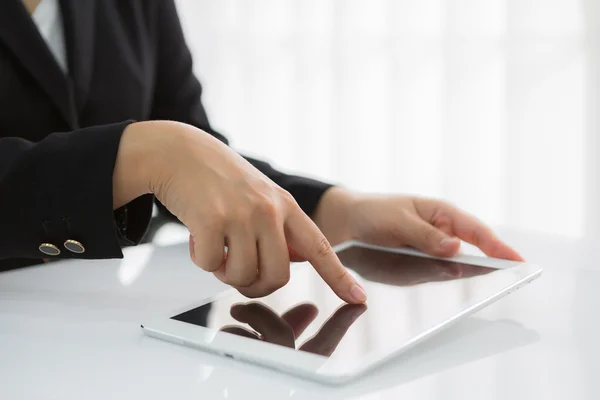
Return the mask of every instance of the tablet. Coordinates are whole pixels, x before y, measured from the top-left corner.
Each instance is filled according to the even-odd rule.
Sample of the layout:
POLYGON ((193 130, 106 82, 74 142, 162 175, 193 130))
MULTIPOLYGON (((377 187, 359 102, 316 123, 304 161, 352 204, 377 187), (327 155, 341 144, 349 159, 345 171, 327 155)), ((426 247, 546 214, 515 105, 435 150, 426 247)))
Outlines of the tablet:
POLYGON ((322 280, 309 263, 293 264, 290 282, 275 293, 259 299, 246 298, 233 289, 141 325, 147 335, 211 352, 227 357, 257 364, 326 383, 343 383, 385 362, 463 318, 490 304, 540 276, 542 269, 532 264, 472 256, 459 256, 448 259, 435 258, 411 249, 392 249, 355 242, 349 242, 335 248, 342 263, 364 287, 368 295, 367 305, 351 305, 343 303, 322 280))

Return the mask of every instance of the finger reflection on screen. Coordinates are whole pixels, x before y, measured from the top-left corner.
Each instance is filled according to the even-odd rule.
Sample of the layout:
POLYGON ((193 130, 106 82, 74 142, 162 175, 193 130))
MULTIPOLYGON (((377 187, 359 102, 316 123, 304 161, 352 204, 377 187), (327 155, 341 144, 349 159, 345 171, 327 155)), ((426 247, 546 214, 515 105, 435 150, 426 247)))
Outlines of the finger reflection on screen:
MULTIPOLYGON (((253 339, 260 340, 296 349, 296 340, 314 320, 318 314, 318 310, 315 305, 308 303, 298 304, 279 316, 274 310, 262 303, 254 301, 244 304, 236 304, 231 307, 230 313, 233 318, 242 323, 249 325, 253 330, 241 326, 229 325, 222 327, 221 331, 253 339)), ((367 308, 365 304, 355 305, 345 304, 338 308, 322 326, 314 336, 298 347, 298 350, 304 351, 324 356, 331 356, 350 327, 367 308)))
POLYGON ((314 337, 306 341, 299 349, 304 351, 329 357, 333 353, 344 336, 355 321, 366 311, 367 307, 365 304, 345 304, 336 310, 336 311, 324 324, 314 337))

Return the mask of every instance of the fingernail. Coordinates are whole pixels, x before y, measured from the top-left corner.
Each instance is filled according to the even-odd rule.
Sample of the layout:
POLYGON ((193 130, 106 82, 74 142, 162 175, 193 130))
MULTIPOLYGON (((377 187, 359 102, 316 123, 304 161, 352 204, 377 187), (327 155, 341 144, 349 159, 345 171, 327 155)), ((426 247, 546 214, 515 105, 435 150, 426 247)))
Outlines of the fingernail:
POLYGON ((355 283, 352 287, 350 293, 353 298, 356 302, 363 303, 367 300, 367 296, 365 292, 359 285, 355 283))

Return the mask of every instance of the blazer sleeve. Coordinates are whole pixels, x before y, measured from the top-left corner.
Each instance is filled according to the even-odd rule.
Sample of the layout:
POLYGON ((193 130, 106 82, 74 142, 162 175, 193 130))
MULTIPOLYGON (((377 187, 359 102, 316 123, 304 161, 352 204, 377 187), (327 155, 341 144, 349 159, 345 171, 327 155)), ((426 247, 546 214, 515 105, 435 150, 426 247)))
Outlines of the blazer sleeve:
POLYGON ((51 134, 41 141, 35 143, 16 137, 0 138, 0 258, 28 258, 37 259, 48 257, 39 251, 40 244, 49 243, 61 250, 58 257, 96 259, 122 257, 121 245, 134 244, 141 239, 150 221, 152 206, 152 196, 142 196, 118 211, 117 221, 126 217, 136 222, 126 226, 126 221, 121 221, 121 230, 117 225, 113 208, 112 177, 121 135, 128 122, 92 127, 69 132, 51 134), (86 252, 79 254, 71 253, 62 245, 69 239, 79 241, 84 247, 86 252))
MULTIPOLYGON (((206 112, 201 102, 202 88, 199 82, 194 75, 192 57, 186 43, 175 5, 173 0, 164 0, 159 2, 159 7, 156 18, 157 68, 153 106, 151 119, 161 119, 174 120, 193 125, 213 135, 225 143, 228 143, 225 137, 215 131, 209 123, 206 112)), ((331 185, 311 179, 286 174, 278 171, 265 162, 245 157, 249 162, 277 184, 291 193, 301 207, 308 215, 312 215, 320 199, 324 193, 331 185)))

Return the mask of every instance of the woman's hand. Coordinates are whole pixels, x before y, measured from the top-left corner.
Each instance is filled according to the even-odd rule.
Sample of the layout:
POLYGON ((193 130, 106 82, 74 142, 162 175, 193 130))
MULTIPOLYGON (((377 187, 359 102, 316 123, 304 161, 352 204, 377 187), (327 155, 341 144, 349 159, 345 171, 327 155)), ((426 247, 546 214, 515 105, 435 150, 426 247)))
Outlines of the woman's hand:
POLYGON ((187 125, 174 122, 156 121, 131 124, 123 133, 114 172, 114 207, 118 207, 145 193, 151 192, 190 229, 190 255, 195 264, 249 297, 261 297, 269 294, 286 284, 290 278, 288 245, 301 257, 308 260, 339 297, 350 303, 361 303, 367 300, 363 290, 341 264, 327 240, 314 223, 300 208, 290 194, 282 189, 228 147, 207 133, 187 125))
POLYGON ((352 239, 384 246, 411 246, 432 255, 447 257, 455 255, 459 251, 461 239, 476 246, 491 257, 521 261, 522 257, 514 250, 504 243, 486 226, 474 217, 443 201, 409 196, 382 196, 355 194, 340 188, 332 188, 323 197, 315 213, 315 221, 332 244, 336 244, 352 239))

